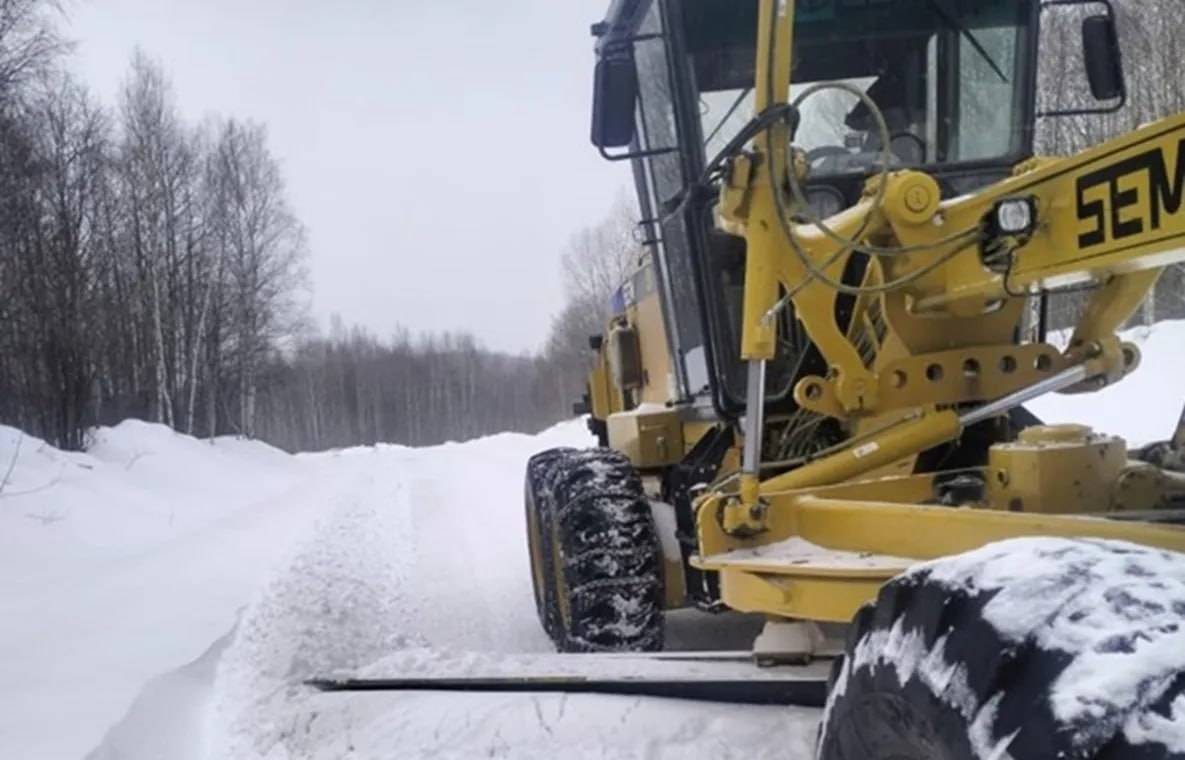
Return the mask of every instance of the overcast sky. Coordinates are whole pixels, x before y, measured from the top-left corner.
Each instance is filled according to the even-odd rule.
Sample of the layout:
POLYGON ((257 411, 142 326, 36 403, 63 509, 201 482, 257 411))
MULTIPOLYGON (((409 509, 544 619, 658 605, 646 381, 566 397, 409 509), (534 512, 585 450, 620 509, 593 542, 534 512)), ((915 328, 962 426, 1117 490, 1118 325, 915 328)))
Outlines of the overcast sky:
POLYGON ((628 167, 602 162, 588 142, 593 55, 589 24, 603 15, 609 0, 76 0, 68 5, 68 32, 77 42, 74 69, 112 105, 136 44, 162 63, 172 79, 181 111, 195 122, 214 112, 267 123, 272 148, 282 161, 295 211, 309 230, 314 313, 323 326, 333 312, 385 335, 401 324, 414 330, 469 329, 489 347, 513 351, 537 349, 562 301, 558 260, 571 232, 605 215, 619 189, 629 186, 628 167))

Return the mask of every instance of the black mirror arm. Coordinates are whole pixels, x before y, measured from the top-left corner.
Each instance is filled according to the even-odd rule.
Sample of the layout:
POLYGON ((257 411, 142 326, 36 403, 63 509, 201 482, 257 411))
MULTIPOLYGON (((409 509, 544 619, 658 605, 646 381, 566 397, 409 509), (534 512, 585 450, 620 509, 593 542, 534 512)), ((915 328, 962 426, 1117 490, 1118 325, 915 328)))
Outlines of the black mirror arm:
POLYGON ((678 152, 678 148, 663 148, 633 151, 627 151, 623 153, 611 154, 603 146, 598 146, 599 153, 605 159, 609 161, 617 161, 630 160, 638 158, 646 158, 660 155, 664 155, 678 152))
POLYGON ((1103 107, 1073 109, 1040 111, 1035 114, 1035 118, 1062 117, 1084 115, 1102 115, 1114 113, 1123 108, 1127 102, 1127 92, 1125 87, 1118 99, 1114 104, 1103 107))

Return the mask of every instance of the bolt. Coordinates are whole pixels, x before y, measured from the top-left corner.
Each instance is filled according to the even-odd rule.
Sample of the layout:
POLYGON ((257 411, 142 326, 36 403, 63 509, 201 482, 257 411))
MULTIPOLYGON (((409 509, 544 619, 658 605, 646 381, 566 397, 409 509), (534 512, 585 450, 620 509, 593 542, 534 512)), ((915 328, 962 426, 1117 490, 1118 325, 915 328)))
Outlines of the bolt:
POLYGON ((920 213, 926 209, 930 202, 930 195, 926 188, 919 185, 917 185, 908 189, 905 194, 905 205, 911 212, 920 213))

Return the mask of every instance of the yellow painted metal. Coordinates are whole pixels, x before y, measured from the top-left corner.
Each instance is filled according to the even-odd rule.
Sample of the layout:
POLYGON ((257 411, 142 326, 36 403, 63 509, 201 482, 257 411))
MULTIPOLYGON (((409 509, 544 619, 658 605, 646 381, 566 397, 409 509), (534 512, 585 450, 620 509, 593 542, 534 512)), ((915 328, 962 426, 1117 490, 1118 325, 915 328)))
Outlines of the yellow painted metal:
POLYGON ((716 428, 718 423, 710 421, 699 421, 691 420, 683 423, 682 430, 682 435, 684 443, 684 454, 689 453, 704 435, 716 428))
POLYGON ((622 289, 625 302, 625 312, 613 316, 606 325, 602 347, 597 353, 588 376, 592 417, 604 421, 612 414, 630 410, 641 404, 664 404, 673 400, 677 390, 673 386, 670 351, 653 261, 647 255, 622 289))
MULTIPOLYGON (((862 604, 873 599, 880 585, 898 573, 901 566, 831 568, 783 566, 776 572, 756 572, 748 557, 731 564, 727 551, 778 542, 792 536, 836 551, 885 555, 923 561, 973 550, 995 541, 1028 536, 1080 537, 1122 540, 1185 553, 1185 528, 1080 516, 1010 513, 984 509, 939 507, 905 503, 833 498, 794 492, 767 496, 771 530, 758 538, 743 539, 727 538, 727 549, 717 541, 704 541, 701 530, 701 556, 696 565, 720 572, 723 601, 732 609, 819 620, 843 621, 849 619, 862 604), (708 555, 706 544, 716 543, 718 550, 708 555)), ((870 498, 880 493, 885 485, 881 480, 849 485, 849 493, 863 489, 870 498)))
POLYGON ((888 465, 902 458, 958 438, 963 430, 956 412, 945 410, 921 415, 898 423, 862 442, 858 441, 834 454, 802 466, 787 473, 764 481, 760 488, 761 497, 767 499, 772 495, 791 490, 830 485, 853 479, 878 468, 888 465))
MULTIPOLYGON (((782 293, 790 294, 797 319, 826 362, 827 373, 799 380, 793 395, 801 408, 839 419, 851 438, 846 446, 766 481, 739 476, 738 448, 726 455, 719 485, 695 504, 700 566, 720 571, 723 601, 734 609, 821 620, 844 621, 901 567, 892 563, 793 566, 729 557, 729 553, 798 537, 829 549, 925 560, 973 549, 997 540, 1023 536, 1077 536, 1118 539, 1185 552, 1185 529, 1130 520, 1116 521, 1067 512, 1146 509, 1185 489, 1185 479, 1126 461, 1121 441, 1070 430, 1038 431, 1015 443, 994 446, 989 466, 978 471, 988 482, 984 505, 937 507, 933 473, 875 478, 886 472, 911 472, 919 454, 963 435, 955 408, 994 401, 1071 366, 1087 365, 1089 379, 1073 391, 1089 391, 1119 380, 1139 365, 1139 351, 1115 336, 1168 264, 1185 261, 1185 118, 1184 114, 1157 122, 1072 157, 1026 161, 1007 179, 970 195, 942 201, 936 180, 919 171, 901 171, 870 181, 860 203, 826 220, 835 236, 782 217, 774 192, 792 171, 787 127, 776 123, 728 165, 716 213, 718 226, 747 240, 740 355, 745 361, 773 358, 778 335, 771 311, 782 293), (1018 329, 1030 294, 1067 285, 1096 285, 1068 348, 1018 343, 1018 329), (838 239, 907 251, 871 257, 846 325, 838 324, 839 282, 853 257, 838 239), (986 221, 1000 200, 1031 198, 1039 221, 1031 234, 982 240, 986 221)), ((625 398, 609 382, 603 354, 592 376, 594 410, 606 420, 638 403, 668 401, 659 388, 670 368, 656 293, 633 298, 624 318, 637 331, 645 370, 639 398, 625 398)), ((794 2, 760 0, 755 79, 756 112, 761 113, 788 98, 794 2)), ((712 425, 664 413, 644 432, 647 414, 619 417, 613 442, 647 468, 674 464, 712 425)))
POLYGON ((1185 473, 1167 470, 1144 462, 1129 462, 1117 479, 1111 490, 1112 508, 1117 511, 1126 512, 1137 512, 1161 508, 1170 500, 1185 501, 1185 473))
POLYGON ((625 409, 621 391, 612 382, 611 371, 603 345, 601 350, 597 352, 587 380, 590 398, 591 416, 600 420, 605 420, 610 414, 625 409))
MULTIPOLYGON (((746 249, 741 357, 748 361, 774 358, 776 348, 776 324, 766 316, 779 298, 776 267, 781 245, 780 234, 772 192, 773 183, 783 181, 784 175, 770 177, 765 161, 746 165, 751 171, 750 184, 755 193, 750 202, 744 226, 746 249)), ((776 50, 770 51, 770 34, 758 33, 757 59, 766 63, 758 67, 755 82, 755 102, 758 113, 784 100, 789 94, 793 0, 760 0, 758 32, 763 32, 776 24, 776 50), (773 60, 773 69, 767 64, 773 60)), ((789 134, 787 125, 778 122, 756 139, 756 149, 760 154, 773 156, 774 166, 787 166, 789 134)))
MULTIPOLYGON (((813 279, 801 261, 787 252, 785 238, 780 236, 779 276, 788 291, 796 293, 793 298, 797 316, 828 363, 834 376, 831 382, 836 401, 844 416, 873 411, 878 408, 876 393, 878 382, 874 374, 868 369, 862 356, 835 319, 838 292, 820 280, 813 279)), ((831 280, 841 279, 851 254, 837 255, 842 247, 812 227, 798 232, 799 241, 809 250, 818 250, 820 270, 831 280), (823 266, 828 260, 834 263, 823 266)), ((871 202, 866 201, 828 220, 829 226, 843 237, 853 237, 864 224, 864 218, 873 211, 871 202)), ((803 388, 801 383, 796 390, 796 400, 803 388)))
POLYGON ((646 265, 637 279, 642 279, 647 290, 640 295, 630 317, 637 334, 643 369, 642 385, 640 393, 640 403, 664 403, 673 400, 669 344, 662 312, 662 307, 655 279, 656 275, 653 265, 646 265))
MULTIPOLYGON (((863 239, 930 249, 879 260, 882 281, 909 280, 875 297, 890 332, 912 356, 971 348, 1001 351, 1013 347, 1026 293, 1035 288, 1096 281, 1102 285, 1093 295, 1076 333, 1077 345, 1108 340, 1137 307, 1166 264, 1185 261, 1185 219, 1174 191, 1185 188, 1185 113, 1070 158, 1036 163, 1032 169, 973 195, 937 204, 931 203, 932 179, 912 170, 891 176, 884 205, 875 209, 869 199, 827 221, 840 237, 852 237, 871 219, 863 239), (1151 166, 1178 167, 1162 181, 1154 172, 1147 188, 1136 187, 1135 202, 1123 201, 1125 218, 1144 232, 1116 238, 1108 215, 1097 243, 1080 244, 1097 231, 1094 216, 1083 222, 1079 216, 1093 213, 1093 203, 1109 204, 1089 194, 1078 208, 1071 205, 1078 196, 1076 188, 1132 159, 1142 157, 1151 166), (1014 260, 1007 272, 985 266, 979 245, 943 241, 958 233, 978 229, 997 201, 1013 197, 1033 197, 1042 220, 1031 238, 1010 254, 1014 260)), ((876 414, 916 403, 915 398, 880 391, 893 383, 890 370, 874 360, 870 367, 834 321, 836 290, 818 279, 791 250, 772 203, 772 190, 759 165, 749 189, 749 215, 744 226, 752 260, 776 263, 777 282, 754 283, 746 292, 745 326, 754 336, 770 325, 766 316, 775 283, 792 293, 797 313, 835 375, 818 384, 807 378, 796 390, 796 399, 811 409, 842 418, 876 414)), ((813 227, 790 224, 794 243, 827 279, 839 280, 847 260, 838 243, 813 227)), ((999 397, 1015 383, 984 382, 945 400, 952 403, 999 397)), ((764 264, 751 273, 754 280, 770 277, 764 264)), ((742 352, 744 359, 762 354, 742 352)))
MULTIPOLYGON (((994 445, 990 451, 988 486, 988 501, 992 506, 1013 512, 1072 513, 1106 512, 1113 508, 1112 489, 1127 465, 1127 445, 1121 438, 1095 434, 1088 426, 1064 425, 1055 427, 1034 427, 1023 431, 1016 442, 994 445)), ((1142 508, 1151 508, 1157 505, 1151 502, 1142 508)))
POLYGON ((609 443, 611 447, 624 453, 635 467, 642 470, 653 469, 678 463, 684 457, 683 427, 677 411, 656 405, 644 405, 632 410, 610 414, 607 420, 609 443))
MULTIPOLYGON (((791 295, 797 316, 828 363, 828 375, 803 378, 793 390, 799 406, 849 422, 905 414, 902 422, 854 438, 844 449, 759 484, 742 477, 735 491, 711 493, 697 505, 702 555, 797 535, 833 548, 866 530, 871 551, 924 558, 978 546, 991 539, 1039 533, 1125 537, 1156 545, 1180 543, 1180 532, 1158 526, 1074 521, 1062 523, 1033 510, 1108 509, 1125 464, 1121 441, 1102 438, 1070 444, 1031 440, 995 451, 992 472, 998 479, 987 489, 991 510, 937 510, 911 503, 849 502, 842 519, 867 523, 857 527, 830 520, 831 511, 779 509, 789 493, 798 504, 810 504, 806 490, 843 483, 904 461, 963 434, 953 405, 993 401, 1072 365, 1087 364, 1089 381, 1074 390, 1090 390, 1118 380, 1137 366, 1139 352, 1114 336, 1167 264, 1185 260, 1185 214, 1180 213, 1185 181, 1185 118, 1182 114, 1067 159, 1030 161, 1010 178, 973 195, 941 202, 937 182, 919 171, 900 171, 869 183, 862 202, 826 221, 836 235, 780 218, 774 190, 789 169, 783 136, 771 129, 756 142, 757 156, 773 156, 772 163, 746 157, 722 194, 723 215, 731 230, 744 232, 748 248, 742 359, 770 357, 770 308, 779 287, 791 295), (1025 297, 1036 289, 1083 283, 1099 283, 1068 350, 1016 343, 1025 297), (909 247, 898 255, 872 258, 856 308, 857 328, 841 331, 835 315, 839 281, 850 257, 842 241, 909 247), (1031 234, 995 239, 989 260, 982 237, 983 224, 998 202, 1014 198, 1032 199, 1040 221, 1031 234), (1047 496, 1047 505, 1031 504, 1028 515, 1006 513, 1047 496), (908 548, 927 541, 925 553, 908 548)), ((760 5, 756 69, 759 112, 786 97, 782 78, 792 42, 772 0, 760 5)), ((791 570, 753 574, 731 586, 769 592, 769 576, 793 577, 791 570)), ((1128 476, 1128 495, 1149 491, 1138 472, 1128 476)), ((726 601, 751 610, 769 602, 737 601, 735 590, 726 601)), ((786 615, 791 608, 782 602, 768 611, 786 615)))
MULTIPOLYGON (((1089 302, 1072 338, 1072 346, 1112 338, 1114 334, 1132 315, 1155 285, 1161 273, 1161 269, 1149 269, 1125 275, 1117 275, 1096 292, 1089 302)), ((1179 241, 1180 245, 1185 246, 1185 241, 1179 241)))
POLYGON ((991 542, 1025 536, 1081 537, 1123 540, 1180 552, 1185 551, 1185 528, 1082 516, 1004 513, 993 510, 863 501, 847 501, 809 496, 785 497, 784 508, 791 510, 798 534, 809 540, 838 549, 925 559, 931 559, 972 550, 991 542))
POLYGON ((847 623, 864 603, 875 597, 882 584, 896 573, 890 572, 882 578, 839 578, 823 576, 776 576, 735 570, 720 574, 721 598, 730 607, 742 612, 772 614, 789 618, 814 620, 824 622, 847 623))
POLYGON ((1037 343, 1025 345, 973 346, 959 349, 914 355, 884 364, 879 373, 881 398, 886 405, 903 408, 935 404, 951 404, 990 400, 1027 387, 1071 366, 1073 362, 1052 345, 1037 343))
POLYGON ((941 191, 936 180, 925 174, 913 171, 896 173, 889 176, 883 208, 886 215, 902 224, 925 225, 931 222, 938 210, 941 202, 941 191))
POLYGON ((614 386, 624 393, 634 397, 644 384, 644 371, 637 330, 627 320, 620 320, 611 324, 606 336, 608 364, 614 386))

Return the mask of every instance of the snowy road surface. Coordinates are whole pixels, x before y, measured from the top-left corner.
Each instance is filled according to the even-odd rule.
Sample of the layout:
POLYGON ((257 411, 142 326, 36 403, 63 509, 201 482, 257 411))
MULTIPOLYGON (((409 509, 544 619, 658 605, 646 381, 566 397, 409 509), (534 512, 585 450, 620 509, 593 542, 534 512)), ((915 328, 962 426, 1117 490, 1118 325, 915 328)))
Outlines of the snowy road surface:
MULTIPOLYGON (((650 699, 548 695, 320 695, 297 684, 310 675, 365 670, 377 675, 520 671, 524 666, 550 667, 549 645, 534 616, 523 527, 521 487, 524 460, 543 447, 590 442, 581 422, 568 423, 540 436, 505 435, 425 449, 385 446, 289 457, 261 445, 227 440, 205 445, 153 425, 131 422, 100 432, 96 446, 86 455, 65 454, 9 429, 0 429, 0 462, 18 461, 0 502, 0 645, 10 656, 0 657, 0 757, 118 760, 226 758, 555 757, 561 750, 574 757, 808 757, 817 719, 814 711, 719 706, 650 699)), ((671 621, 674 646, 747 645, 756 630, 753 621, 682 616, 671 621)))
MULTIPOLYGON (((523 462, 548 446, 589 442, 581 423, 569 423, 538 436, 506 435, 424 449, 382 446, 292 457, 257 443, 226 440, 203 444, 154 425, 132 422, 99 431, 88 454, 65 454, 7 427, 0 432, 0 758, 166 760, 463 757, 810 757, 817 718, 815 711, 696 704, 654 699, 545 695, 320 695, 297 685, 306 676, 336 672, 394 675, 505 671, 547 664, 548 643, 538 627, 531 597, 521 503, 523 462)), ((1180 408, 1185 323, 1168 323, 1141 337, 1146 364, 1134 378, 1096 397, 1042 399, 1034 410, 1049 421, 1084 420, 1139 442, 1166 436, 1180 408)), ((670 625, 674 646, 744 646, 754 631, 752 621, 680 615, 670 625)))

